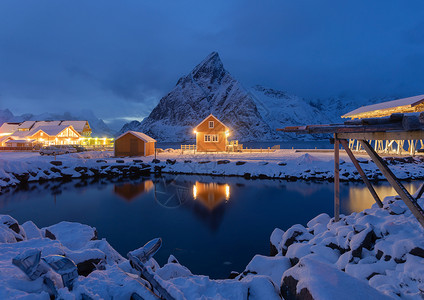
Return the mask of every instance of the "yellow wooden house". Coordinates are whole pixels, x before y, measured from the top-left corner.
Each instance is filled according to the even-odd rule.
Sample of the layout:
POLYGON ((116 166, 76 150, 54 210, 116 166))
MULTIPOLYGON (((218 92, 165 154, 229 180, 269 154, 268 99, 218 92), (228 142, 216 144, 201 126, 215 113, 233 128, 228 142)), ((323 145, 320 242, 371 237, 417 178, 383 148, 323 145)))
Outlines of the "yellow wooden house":
POLYGON ((210 151, 217 152, 226 151, 227 146, 228 144, 229 128, 213 115, 211 114, 207 117, 194 128, 194 132, 196 135, 196 150, 200 152, 206 152, 210 151))

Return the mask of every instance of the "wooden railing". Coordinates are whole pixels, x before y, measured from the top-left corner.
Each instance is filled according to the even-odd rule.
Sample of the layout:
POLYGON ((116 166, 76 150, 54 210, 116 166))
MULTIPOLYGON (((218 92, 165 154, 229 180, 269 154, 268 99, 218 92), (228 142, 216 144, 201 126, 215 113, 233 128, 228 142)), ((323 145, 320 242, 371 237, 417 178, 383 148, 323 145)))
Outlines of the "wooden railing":
POLYGON ((183 145, 182 143, 181 148, 181 150, 182 154, 185 150, 194 151, 195 153, 196 149, 196 145, 192 144, 183 145))
POLYGON ((255 148, 257 149, 251 148, 243 148, 241 151, 241 152, 246 153, 269 153, 274 152, 277 150, 269 147, 267 148, 255 148))
POLYGON ((32 148, 34 147, 11 147, 5 146, 7 147, 0 147, 0 151, 37 151, 39 150, 32 148))

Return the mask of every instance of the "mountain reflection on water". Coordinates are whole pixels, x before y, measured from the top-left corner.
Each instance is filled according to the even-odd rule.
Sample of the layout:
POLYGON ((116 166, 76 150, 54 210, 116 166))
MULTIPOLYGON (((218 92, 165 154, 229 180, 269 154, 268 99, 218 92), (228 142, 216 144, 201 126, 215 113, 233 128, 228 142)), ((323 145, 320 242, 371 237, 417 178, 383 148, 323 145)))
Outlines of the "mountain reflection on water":
MULTIPOLYGON (((213 278, 226 278, 232 270, 241 272, 255 254, 269 255, 269 237, 275 227, 285 230, 296 223, 305 225, 311 219, 322 212, 333 215, 333 183, 300 181, 290 182, 279 180, 247 180, 243 178, 198 176, 167 175, 160 177, 148 177, 129 180, 120 178, 106 179, 92 178, 83 180, 61 181, 50 181, 42 183, 33 183, 17 188, 3 189, 0 195, 0 214, 9 214, 22 223, 32 219, 40 228, 64 221, 78 222, 96 227, 100 238, 106 238, 111 245, 125 257, 128 252, 145 244, 148 240, 159 236, 163 238, 163 248, 154 256, 160 264, 164 264, 170 254, 175 255, 179 261, 195 273, 209 275, 213 278)), ((374 201, 363 183, 341 183, 341 213, 347 214, 371 207, 374 201)), ((381 198, 394 193, 386 181, 373 185, 381 198)), ((412 182, 404 185, 413 194, 421 182, 412 182)))

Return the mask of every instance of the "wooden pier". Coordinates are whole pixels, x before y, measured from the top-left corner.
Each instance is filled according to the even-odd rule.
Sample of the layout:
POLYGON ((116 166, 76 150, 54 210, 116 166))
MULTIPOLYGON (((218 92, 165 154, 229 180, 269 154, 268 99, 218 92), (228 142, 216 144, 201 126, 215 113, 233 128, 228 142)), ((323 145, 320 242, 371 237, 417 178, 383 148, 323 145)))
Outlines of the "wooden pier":
POLYGON ((335 221, 339 221, 340 203, 339 178, 339 154, 340 144, 342 145, 373 197, 379 207, 383 206, 381 201, 359 164, 349 146, 349 140, 353 139, 357 140, 404 202, 422 226, 424 227, 424 211, 417 201, 424 192, 424 185, 420 187, 416 199, 411 195, 388 167, 386 163, 371 145, 368 141, 373 140, 424 140, 424 118, 413 116, 405 116, 402 114, 394 114, 389 117, 381 118, 362 119, 357 121, 348 121, 343 124, 313 125, 305 126, 294 126, 277 129, 277 131, 292 132, 299 134, 314 134, 319 133, 332 134, 334 138, 330 140, 334 145, 334 211, 335 221))

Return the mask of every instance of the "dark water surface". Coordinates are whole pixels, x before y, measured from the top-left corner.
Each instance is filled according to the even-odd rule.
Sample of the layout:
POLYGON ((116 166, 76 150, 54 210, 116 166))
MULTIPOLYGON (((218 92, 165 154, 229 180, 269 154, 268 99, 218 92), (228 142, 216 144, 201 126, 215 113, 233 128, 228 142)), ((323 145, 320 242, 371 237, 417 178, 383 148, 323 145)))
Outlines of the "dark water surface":
MULTIPOLYGON (((263 142, 240 142, 244 148, 251 148, 258 149, 262 148, 264 149, 278 145, 280 146, 280 149, 316 149, 314 148, 323 149, 333 149, 334 145, 330 144, 329 140, 307 141, 291 140, 293 141, 285 141, 263 142)), ((182 144, 190 144, 190 142, 184 142, 180 143, 174 142, 166 143, 162 142, 158 142, 157 145, 158 148, 166 149, 167 148, 180 149, 182 144)), ((191 144, 195 143, 194 139, 191 144)))
MULTIPOLYGON (((209 275, 213 278, 226 278, 232 270, 241 272, 255 254, 269 255, 269 237, 275 227, 285 230, 296 223, 305 225, 310 219, 323 212, 333 215, 333 184, 328 182, 308 182, 304 181, 290 182, 275 180, 248 180, 241 178, 230 177, 186 176, 178 176, 151 177, 134 180, 74 180, 66 183, 59 181, 29 184, 25 189, 9 189, 0 194, 0 214, 9 214, 22 223, 31 219, 40 227, 48 226, 64 220, 83 223, 96 227, 100 238, 106 238, 111 245, 124 256, 128 252, 141 246, 154 237, 163 237, 163 248, 154 256, 162 266, 170 254, 175 255, 179 261, 195 273, 209 275)), ((371 207, 373 201, 368 191, 362 183, 341 183, 341 212, 347 214, 371 207)), ((394 193, 385 181, 376 185, 376 191, 382 197, 394 193)), ((405 185, 410 192, 415 192, 421 182, 416 181, 405 185)))

